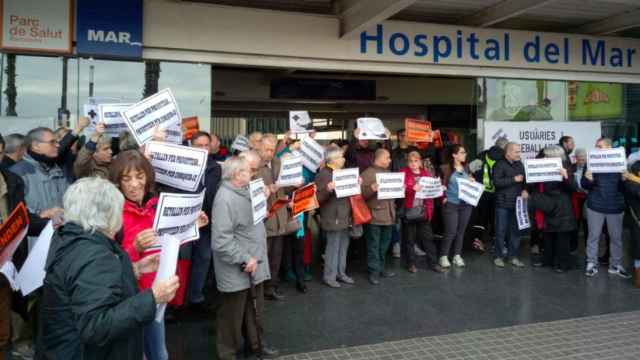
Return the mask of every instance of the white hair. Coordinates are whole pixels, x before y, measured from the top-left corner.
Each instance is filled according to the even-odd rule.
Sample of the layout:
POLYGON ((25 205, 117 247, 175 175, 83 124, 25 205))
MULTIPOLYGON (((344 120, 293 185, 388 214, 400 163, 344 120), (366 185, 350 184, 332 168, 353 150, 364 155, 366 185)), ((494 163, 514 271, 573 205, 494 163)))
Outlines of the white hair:
POLYGON ((331 163, 331 162, 344 156, 342 149, 336 146, 337 147, 329 147, 326 151, 326 159, 327 163, 331 163))
POLYGON ((124 203, 124 197, 117 187, 107 180, 96 177, 89 177, 78 180, 68 188, 63 198, 64 213, 65 223, 71 222, 81 226, 85 231, 92 232, 99 231, 105 234, 114 234, 120 230, 122 226, 122 215, 124 203))
POLYGON ((587 155, 587 154, 586 150, 582 148, 579 148, 575 150, 575 156, 577 157, 582 156, 586 157, 587 155))
POLYGON ((557 145, 551 145, 553 146, 548 146, 543 149, 543 153, 545 158, 559 158, 564 159, 565 157, 565 152, 563 148, 561 146, 557 145))
POLYGON ((222 180, 232 180, 236 174, 249 166, 248 160, 245 157, 239 156, 229 158, 223 163, 222 168, 222 180))
POLYGON ((98 139, 96 141, 97 148, 108 146, 110 147, 112 142, 111 136, 103 133, 104 134, 99 135, 98 139))

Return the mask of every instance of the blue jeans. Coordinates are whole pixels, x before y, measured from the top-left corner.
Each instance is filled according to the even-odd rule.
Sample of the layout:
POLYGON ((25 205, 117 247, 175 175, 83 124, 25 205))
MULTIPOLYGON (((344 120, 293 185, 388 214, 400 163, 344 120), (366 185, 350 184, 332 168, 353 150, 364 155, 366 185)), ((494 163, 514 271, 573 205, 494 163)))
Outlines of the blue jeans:
POLYGON ((147 360, 167 360, 169 358, 165 342, 165 329, 164 318, 160 323, 154 320, 144 327, 144 353, 147 360))
POLYGON ((190 303, 203 303, 205 299, 203 291, 210 266, 212 257, 211 242, 211 234, 210 230, 207 230, 208 227, 200 231, 200 238, 193 243, 192 252, 192 259, 191 272, 188 289, 188 298, 190 303))
POLYGON ((497 258, 505 258, 503 257, 513 258, 518 256, 520 243, 520 232, 518 229, 516 214, 514 209, 496 208, 496 228, 495 251, 494 256, 497 258))

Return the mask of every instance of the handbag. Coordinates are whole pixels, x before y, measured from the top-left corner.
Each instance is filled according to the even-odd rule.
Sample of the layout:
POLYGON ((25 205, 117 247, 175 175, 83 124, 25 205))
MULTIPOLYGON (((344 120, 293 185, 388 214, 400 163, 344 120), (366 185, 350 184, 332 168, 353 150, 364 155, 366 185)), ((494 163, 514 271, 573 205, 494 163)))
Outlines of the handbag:
POLYGON ((353 196, 349 197, 352 211, 353 225, 360 225, 369 223, 372 219, 372 215, 362 195, 355 195, 353 196))
POLYGON ((416 207, 415 206, 408 209, 405 209, 404 217, 407 222, 418 222, 425 221, 426 218, 425 213, 425 208, 424 206, 420 206, 416 207))

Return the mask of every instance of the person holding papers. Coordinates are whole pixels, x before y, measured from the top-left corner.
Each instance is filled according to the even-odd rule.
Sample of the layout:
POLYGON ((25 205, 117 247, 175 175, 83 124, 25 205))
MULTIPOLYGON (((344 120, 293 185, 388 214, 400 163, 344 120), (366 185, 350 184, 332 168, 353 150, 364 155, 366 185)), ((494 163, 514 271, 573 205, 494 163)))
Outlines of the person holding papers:
POLYGON ((415 244, 425 251, 428 266, 435 272, 443 272, 442 268, 437 262, 437 251, 431 226, 431 219, 433 218, 434 206, 433 199, 417 199, 415 195, 423 189, 420 183, 420 178, 433 176, 429 171, 423 168, 422 158, 417 151, 411 151, 407 157, 407 162, 408 166, 400 169, 400 171, 405 173, 405 197, 403 202, 402 221, 402 252, 407 263, 407 268, 410 273, 417 273, 415 244))
POLYGON ((112 140, 110 136, 105 133, 105 123, 98 123, 95 128, 95 132, 78 153, 77 157, 74 163, 74 174, 77 179, 84 177, 97 176, 104 178, 108 178, 108 168, 112 158, 112 140))
POLYGON ((222 182, 213 204, 213 212, 215 219, 212 224, 212 247, 217 287, 221 294, 221 302, 216 321, 216 338, 218 360, 236 360, 236 354, 241 348, 244 333, 247 349, 269 358, 278 356, 278 352, 265 344, 263 335, 264 331, 263 315, 264 305, 264 282, 271 278, 267 253, 267 237, 263 222, 254 223, 249 184, 257 169, 257 165, 251 166, 244 156, 229 158, 223 165, 222 182), (251 293, 255 289, 255 315, 251 293))
MULTIPOLYGON (((586 276, 592 277, 598 274, 598 257, 599 241, 603 226, 606 223, 610 239, 610 257, 608 273, 627 279, 631 276, 622 265, 622 239, 623 223, 625 207, 623 173, 594 173, 588 168, 581 179, 581 185, 587 192, 587 220, 588 228, 586 276)), ((612 149, 611 139, 601 138, 596 143, 596 149, 612 149)))
POLYGON ((392 231, 396 218, 395 199, 389 199, 379 200, 377 194, 379 186, 376 182, 376 174, 381 173, 388 173, 391 162, 391 157, 389 151, 385 149, 378 149, 375 153, 373 165, 363 172, 361 176, 362 178, 361 192, 372 214, 372 219, 370 224, 365 225, 365 237, 367 240, 367 263, 369 275, 369 282, 373 285, 378 285, 380 282, 379 278, 383 277, 387 278, 395 276, 395 273, 385 270, 385 262, 386 254, 391 243, 392 231))
POLYGON ((447 269, 451 267, 449 260, 449 256, 453 253, 453 266, 462 267, 466 265, 461 255, 466 228, 470 219, 472 210, 472 206, 460 199, 458 195, 459 191, 458 179, 466 179, 474 181, 466 165, 466 159, 467 153, 465 149, 462 145, 456 144, 449 149, 448 158, 448 162, 442 168, 444 181, 447 188, 444 199, 443 218, 445 230, 440 252, 439 264, 442 268, 447 269))
POLYGON ((496 163, 494 171, 494 182, 496 190, 496 235, 494 257, 494 265, 502 269, 505 265, 505 256, 513 266, 520 268, 526 265, 518 258, 520 246, 520 240, 521 234, 519 230, 515 210, 517 197, 520 196, 525 188, 525 170, 520 156, 521 152, 520 145, 511 141, 505 147, 505 157, 496 163))
POLYGON ((123 359, 138 360, 143 358, 143 328, 154 321, 157 305, 166 303, 174 296, 178 286, 177 276, 159 282, 140 292, 135 279, 139 274, 157 270, 158 257, 151 257, 133 264, 114 238, 121 227, 124 198, 116 187, 104 179, 92 177, 79 180, 69 188, 64 197, 65 223, 57 232, 49 250, 42 293, 36 351, 36 358, 46 360, 62 359, 75 360, 100 359, 123 359))

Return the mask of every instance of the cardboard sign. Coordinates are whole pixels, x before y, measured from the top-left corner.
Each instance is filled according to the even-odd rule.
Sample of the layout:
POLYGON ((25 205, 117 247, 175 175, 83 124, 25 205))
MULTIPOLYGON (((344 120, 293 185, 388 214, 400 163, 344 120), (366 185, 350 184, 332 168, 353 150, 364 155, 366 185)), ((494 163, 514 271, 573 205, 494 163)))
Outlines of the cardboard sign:
POLYGON ((313 172, 317 172, 317 171, 321 164, 324 159, 324 148, 317 142, 313 138, 309 137, 304 137, 301 141, 300 152, 302 156, 302 160, 303 166, 313 172))
POLYGON ((408 118, 405 121, 405 132, 407 141, 412 142, 433 142, 433 134, 431 124, 431 122, 424 120, 420 120, 408 118))
POLYGON ((0 228, 0 249, 2 249, 0 253, 0 267, 1 267, 12 258, 15 251, 26 235, 29 223, 29 219, 27 209, 22 201, 11 213, 2 224, 0 228))
POLYGON ((317 199, 316 192, 316 187, 315 183, 311 183, 297 190, 293 194, 293 206, 292 217, 296 217, 301 213, 313 210, 319 208, 319 203, 317 199))
POLYGON ((360 131, 358 138, 360 140, 384 140, 388 139, 385 128, 381 120, 377 118, 372 118, 367 117, 363 118, 357 118, 357 127, 360 131))
POLYGON ((201 183, 203 175, 206 169, 208 154, 208 150, 178 145, 153 141, 148 143, 145 151, 149 154, 156 176, 156 181, 163 184, 179 189, 192 192, 196 191, 201 183))
POLYGON ((267 200, 265 192, 265 185, 263 179, 257 179, 250 182, 249 186, 254 226, 261 222, 266 218, 267 214, 267 200))
POLYGON ((112 137, 118 137, 121 132, 130 130, 122 115, 122 112, 129 108, 132 104, 100 104, 98 107, 98 115, 99 117, 97 121, 105 123, 105 134, 106 134, 112 137))
POLYGON ((440 149, 444 147, 444 145, 441 134, 440 130, 435 130, 433 133, 433 142, 434 146, 436 149, 440 149))
POLYGON ((191 117, 187 117, 182 119, 182 127, 184 131, 184 139, 191 141, 193 134, 199 131, 199 120, 197 116, 193 116, 191 117))
POLYGON ((249 139, 246 137, 242 135, 238 135, 235 139, 231 146, 232 149, 242 152, 242 151, 246 151, 250 149, 249 143, 249 139))
POLYGON ((530 220, 527 206, 526 201, 519 195, 516 200, 516 214, 518 226, 518 230, 522 230, 530 228, 530 220))
POLYGON ((167 141, 180 144, 182 141, 181 127, 182 119, 177 103, 170 89, 165 89, 127 108, 122 114, 125 121, 135 139, 139 145, 144 145, 152 139, 156 126, 167 130, 167 141))
POLYGON ((359 194, 361 193, 361 188, 358 181, 359 177, 359 168, 350 168, 348 169, 341 169, 333 171, 333 181, 335 184, 335 189, 336 197, 339 198, 347 197, 359 194))
POLYGON ((289 153, 289 156, 286 156, 280 159, 281 163, 281 166, 278 178, 276 182, 277 185, 282 187, 287 186, 298 186, 304 183, 303 172, 302 158, 299 156, 295 156, 289 153))
POLYGON ((307 133, 313 130, 313 124, 308 112, 309 111, 290 111, 289 114, 290 129, 292 133, 296 134, 303 133, 307 133))
POLYGON ((290 201, 289 200, 288 198, 279 198, 281 199, 277 199, 275 203, 273 203, 268 213, 267 218, 270 218, 276 214, 278 210, 288 205, 290 201))
POLYGON ((443 187, 440 178, 426 177, 421 177, 418 184, 422 186, 421 191, 415 193, 415 199, 429 199, 438 198, 443 196, 443 187))
POLYGON ((379 200, 405 198, 405 191, 404 180, 405 174, 402 172, 398 172, 396 173, 376 173, 376 182, 378 185, 377 197, 379 200))
POLYGON ((204 200, 204 190, 199 194, 161 193, 159 199, 154 221, 153 229, 157 232, 158 236, 170 235, 182 244, 199 239, 199 230, 197 222, 204 200))
POLYGON ((458 188, 458 195, 459 199, 475 207, 477 206, 480 199, 484 190, 484 184, 477 182, 473 182, 467 179, 457 178, 458 188))
POLYGON ((587 168, 593 173, 621 173, 627 170, 627 165, 625 149, 622 147, 609 149, 598 149, 589 151, 587 168))
POLYGON ((525 159, 526 183, 538 183, 545 182, 562 181, 562 177, 559 170, 562 168, 562 160, 559 158, 544 158, 542 159, 525 159))

